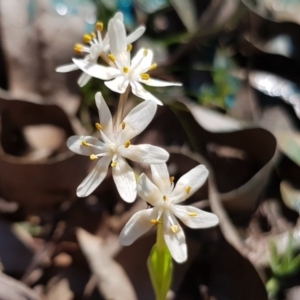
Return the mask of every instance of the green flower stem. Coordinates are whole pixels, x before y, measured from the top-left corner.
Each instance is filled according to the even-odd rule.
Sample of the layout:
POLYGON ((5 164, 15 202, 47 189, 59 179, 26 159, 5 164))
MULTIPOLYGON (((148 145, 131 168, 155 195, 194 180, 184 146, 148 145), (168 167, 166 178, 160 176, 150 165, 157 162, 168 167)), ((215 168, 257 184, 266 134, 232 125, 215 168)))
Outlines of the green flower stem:
POLYGON ((163 233, 163 224, 158 222, 157 227, 157 238, 156 243, 153 247, 151 251, 150 255, 147 261, 148 268, 151 280, 156 296, 156 300, 166 300, 166 296, 169 289, 170 289, 172 277, 173 269, 172 257, 171 256, 168 248, 164 240, 163 233))
POLYGON ((115 122, 114 127, 117 128, 121 123, 123 119, 123 115, 125 106, 127 101, 130 90, 130 85, 128 85, 128 86, 123 94, 120 95, 119 104, 118 102, 117 116, 115 120, 115 122))

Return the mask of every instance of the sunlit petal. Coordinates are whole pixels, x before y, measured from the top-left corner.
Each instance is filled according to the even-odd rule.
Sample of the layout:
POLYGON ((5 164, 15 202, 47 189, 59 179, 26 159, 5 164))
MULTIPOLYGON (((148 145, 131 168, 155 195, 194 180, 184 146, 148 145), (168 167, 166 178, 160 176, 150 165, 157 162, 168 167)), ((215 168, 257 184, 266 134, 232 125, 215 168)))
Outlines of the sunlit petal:
POLYGON ((187 259, 187 247, 185 239, 185 235, 180 225, 172 214, 168 215, 169 214, 164 214, 163 219, 163 224, 164 228, 163 229, 164 239, 174 260, 179 263, 184 263, 187 259), (171 227, 175 225, 176 227, 177 225, 177 232, 172 231, 171 227))
POLYGON ((141 133, 149 124, 152 120, 156 112, 157 106, 154 102, 150 101, 146 101, 141 103, 133 108, 124 119, 121 126, 125 127, 119 129, 120 133, 121 134, 119 138, 120 140, 120 144, 122 144, 128 140, 130 140, 134 137, 141 133))
POLYGON ((102 92, 97 92, 95 96, 96 104, 98 109, 99 115, 100 124, 102 125, 102 130, 107 137, 112 141, 114 137, 113 136, 113 128, 112 117, 109 109, 101 93, 102 92))
POLYGON ((153 101, 159 105, 163 105, 163 103, 149 92, 144 89, 141 84, 136 81, 134 82, 130 82, 132 89, 132 93, 136 95, 136 96, 141 98, 145 100, 153 101))
POLYGON ((195 192, 204 184, 207 179, 208 175, 208 171, 204 165, 198 165, 180 178, 176 184, 176 185, 171 195, 172 198, 176 199, 175 202, 176 203, 186 200, 189 197, 195 192))
POLYGON ((117 77, 113 80, 109 81, 105 81, 104 84, 110 89, 115 92, 122 94, 124 93, 128 85, 128 80, 124 79, 123 75, 122 77, 120 76, 121 77, 117 77))
POLYGON ((182 86, 182 83, 172 82, 171 82, 155 79, 150 78, 146 80, 141 79, 138 81, 149 86, 159 87, 176 86, 182 86))
POLYGON ((146 28, 143 26, 141 26, 139 27, 132 32, 132 33, 127 36, 126 41, 127 45, 132 43, 134 42, 141 37, 144 33, 146 28))
POLYGON ((130 145, 130 146, 126 148, 125 146, 120 147, 119 150, 120 155, 130 160, 137 162, 149 164, 153 164, 162 163, 167 161, 169 157, 169 153, 165 150, 162 148, 155 146, 154 146, 147 144, 142 144, 140 145, 130 145))
POLYGON ((82 87, 87 84, 87 83, 92 77, 89 75, 85 73, 82 73, 78 79, 78 81, 77 82, 80 87, 82 87))
POLYGON ((130 203, 134 201, 136 197, 136 181, 134 173, 132 169, 125 160, 121 157, 119 157, 116 162, 118 162, 116 166, 112 168, 112 173, 114 181, 121 198, 125 201, 130 203))
POLYGON ((96 138, 95 137, 87 136, 72 136, 68 138, 67 143, 68 148, 72 151, 78 154, 89 156, 92 154, 100 154, 108 151, 108 147, 103 143, 96 138), (85 141, 88 143, 94 145, 92 146, 84 146, 81 141, 85 141))
POLYGON ((155 219, 157 216, 157 209, 153 208, 151 209, 146 209, 138 212, 134 214, 121 231, 119 239, 121 245, 126 246, 130 245, 137 239, 151 228, 153 225, 150 221, 151 219, 155 219))
POLYGON ((168 194, 170 191, 172 185, 171 184, 170 177, 167 166, 165 163, 159 164, 151 164, 152 179, 155 184, 160 190, 163 194, 168 194))
POLYGON ((74 64, 68 64, 66 65, 60 66, 56 68, 56 72, 58 72, 63 73, 72 71, 80 69, 74 64))
POLYGON ((77 196, 80 197, 85 197, 91 194, 100 184, 104 179, 106 176, 108 169, 109 164, 111 160, 111 157, 103 157, 98 161, 96 165, 88 175, 78 187, 77 190, 77 196))
POLYGON ((140 197, 147 202, 153 206, 157 206, 163 202, 163 195, 159 189, 151 182, 145 174, 142 174, 139 179, 137 185, 137 192, 140 197))
POLYGON ((92 63, 85 60, 73 59, 74 64, 85 73, 93 77, 98 78, 104 80, 109 80, 121 73, 118 69, 111 67, 105 67, 98 64, 92 63))
POLYGON ((126 51, 127 46, 126 39, 126 32, 125 27, 123 23, 120 19, 116 18, 110 20, 108 26, 108 33, 110 46, 110 50, 114 55, 118 55, 120 53, 124 51, 126 51))
POLYGON ((206 228, 216 226, 219 222, 218 218, 215 214, 204 211, 192 206, 174 205, 172 211, 176 217, 177 217, 187 226, 191 228, 206 228))

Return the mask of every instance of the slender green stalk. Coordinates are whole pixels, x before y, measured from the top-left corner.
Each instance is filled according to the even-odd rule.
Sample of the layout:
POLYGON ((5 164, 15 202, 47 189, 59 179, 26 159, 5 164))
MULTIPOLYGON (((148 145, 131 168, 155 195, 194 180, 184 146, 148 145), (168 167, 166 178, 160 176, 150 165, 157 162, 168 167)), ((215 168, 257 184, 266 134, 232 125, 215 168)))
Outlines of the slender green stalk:
POLYGON ((125 106, 127 101, 130 90, 130 86, 128 84, 128 86, 124 93, 119 95, 121 96, 120 97, 118 105, 117 114, 114 125, 115 129, 116 128, 120 125, 123 119, 123 115, 125 106))
POLYGON ((173 267, 172 258, 168 248, 164 240, 163 233, 163 223, 157 223, 157 238, 156 243, 153 247, 147 261, 148 268, 153 288, 156 296, 156 300, 166 300, 167 293, 170 288, 172 279, 173 267))

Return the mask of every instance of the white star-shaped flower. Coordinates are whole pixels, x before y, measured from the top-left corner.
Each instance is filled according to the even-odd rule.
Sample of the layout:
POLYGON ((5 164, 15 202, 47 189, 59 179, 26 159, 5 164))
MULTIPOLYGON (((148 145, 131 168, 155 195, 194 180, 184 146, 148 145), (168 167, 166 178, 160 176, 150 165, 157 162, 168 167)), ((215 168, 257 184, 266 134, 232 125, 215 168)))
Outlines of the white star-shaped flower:
POLYGON ((191 228, 206 228, 214 226, 218 224, 218 219, 216 215, 201 210, 192 206, 186 206, 179 204, 184 201, 200 188, 206 180, 208 176, 208 170, 202 165, 198 165, 180 178, 175 187, 173 182, 174 178, 170 176, 166 164, 151 165, 152 176, 153 184, 144 173, 142 174, 137 185, 137 194, 153 207, 135 213, 125 226, 122 231, 119 239, 121 244, 125 246, 132 244, 135 240, 155 225, 162 222, 164 239, 174 260, 179 263, 184 262, 187 258, 187 248, 183 231, 175 216, 181 220, 185 225, 191 228))
POLYGON ((146 101, 141 103, 131 110, 120 125, 114 129, 111 114, 100 92, 98 92, 95 97, 99 113, 100 123, 96 123, 96 127, 100 133, 101 140, 90 136, 71 136, 66 143, 69 149, 78 154, 89 156, 91 160, 99 160, 87 177, 82 182, 77 189, 77 193, 78 197, 86 197, 94 191, 105 178, 110 164, 112 167, 112 175, 121 198, 127 202, 133 202, 136 197, 136 181, 134 173, 132 169, 128 164, 125 159, 126 158, 136 162, 140 162, 148 164, 166 162, 169 157, 169 153, 162 148, 146 144, 138 145, 132 145, 129 141, 143 131, 148 125, 154 117, 157 107, 155 103, 151 101, 146 101))
POLYGON ((73 62, 84 72, 90 76, 105 80, 111 80, 105 82, 105 85, 113 91, 121 94, 124 93, 128 86, 131 86, 133 94, 145 100, 153 100, 158 104, 162 105, 162 102, 150 93, 144 89, 141 83, 151 86, 159 87, 172 86, 181 86, 181 83, 169 82, 150 78, 147 72, 153 70, 158 65, 152 64, 153 54, 152 50, 143 49, 139 50, 132 60, 130 55, 132 47, 128 42, 126 38, 126 33, 124 25, 120 20, 110 21, 108 27, 108 34, 110 42, 110 53, 108 56, 110 60, 117 68, 103 66, 95 64, 90 64, 84 60, 73 59, 73 62))
MULTIPOLYGON (((89 46, 85 46, 81 44, 76 44, 74 48, 75 52, 80 54, 83 53, 87 53, 84 59, 85 63, 89 65, 97 64, 97 60, 102 52, 107 53, 109 49, 109 37, 107 33, 103 40, 101 32, 103 28, 103 23, 97 21, 96 28, 96 33, 86 34, 84 36, 84 42, 90 45, 89 46)), ((129 44, 135 41, 142 36, 145 31, 145 26, 140 26, 128 36, 125 35, 126 43, 129 44)), ((79 68, 76 64, 72 64, 64 65, 57 68, 56 67, 56 71, 62 73, 78 70, 79 68)), ((79 78, 78 81, 79 86, 83 86, 89 81, 92 76, 88 75, 87 73, 83 72, 79 78)), ((118 12, 110 21, 111 24, 114 24, 117 20, 123 24, 123 17, 122 13, 118 12)))

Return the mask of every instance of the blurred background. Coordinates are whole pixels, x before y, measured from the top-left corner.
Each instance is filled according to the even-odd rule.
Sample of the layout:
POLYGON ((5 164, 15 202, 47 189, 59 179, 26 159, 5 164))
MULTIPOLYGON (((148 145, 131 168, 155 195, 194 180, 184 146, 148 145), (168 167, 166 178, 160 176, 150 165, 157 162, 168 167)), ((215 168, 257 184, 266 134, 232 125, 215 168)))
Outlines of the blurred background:
MULTIPOLYGON (((98 79, 93 79, 81 89, 76 83, 81 72, 55 73, 55 67, 71 63, 72 57, 83 57, 74 53, 74 44, 83 42, 83 34, 94 32, 96 21, 102 21, 106 32, 108 20, 118 11, 122 11, 128 32, 140 25, 146 25, 146 32, 133 46, 133 55, 140 47, 152 49, 158 67, 149 74, 155 78, 183 83, 182 87, 161 88, 145 87, 164 103, 147 129, 135 139, 134 143, 148 143, 165 147, 171 155, 168 165, 171 174, 178 178, 200 162, 210 169, 210 180, 187 201, 202 209, 214 212, 220 219, 220 227, 204 230, 185 230, 189 252, 187 264, 175 265, 173 284, 167 299, 238 300, 300 300, 300 229, 299 224, 300 202, 300 2, 296 0, 25 0, 0 1, 0 262, 0 300, 38 299, 53 300, 115 300, 154 299, 145 261, 155 240, 155 232, 151 231, 129 247, 123 248, 118 244, 118 236, 124 225, 136 211, 147 207, 141 199, 130 205, 120 199, 110 174, 90 197, 78 199, 75 190, 93 165, 88 158, 71 153, 66 146, 67 137, 76 134, 95 134, 92 124, 99 120, 94 100, 95 93, 100 90, 113 111, 117 109, 118 95, 112 92, 98 79)), ((148 167, 132 164, 137 174, 150 171, 148 167)), ((141 101, 131 94, 127 110, 141 101)))

